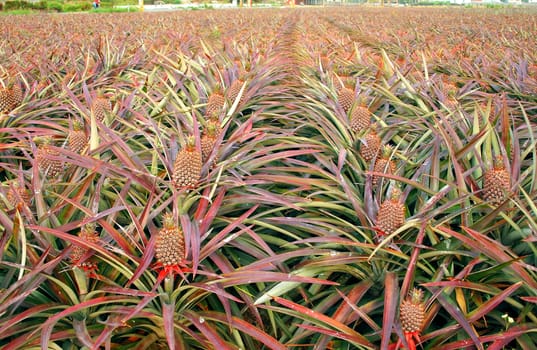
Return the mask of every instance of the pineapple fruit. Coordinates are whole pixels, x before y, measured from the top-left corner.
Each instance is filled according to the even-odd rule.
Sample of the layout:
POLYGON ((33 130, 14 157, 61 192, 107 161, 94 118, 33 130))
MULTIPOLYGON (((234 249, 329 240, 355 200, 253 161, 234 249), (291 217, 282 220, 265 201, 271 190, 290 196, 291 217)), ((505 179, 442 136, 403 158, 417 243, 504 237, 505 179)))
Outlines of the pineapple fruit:
POLYGON ((377 228, 385 234, 391 234, 404 225, 405 219, 405 205, 400 201, 401 191, 397 187, 393 187, 392 189, 390 198, 384 201, 380 206, 377 215, 377 222, 376 224, 377 228))
POLYGON ((202 162, 202 153, 196 149, 194 137, 189 137, 185 146, 179 152, 174 163, 172 178, 172 182, 177 189, 191 189, 195 188, 199 181, 201 176, 202 162))
MULTIPOLYGON (((375 162, 373 171, 377 173, 394 174, 396 169, 396 165, 394 160, 390 159, 391 155, 391 147, 385 146, 380 157, 377 157, 375 162)), ((376 186, 381 178, 381 176, 377 175, 373 175, 372 182, 373 186, 376 186)))
POLYGON ((88 144, 88 137, 84 129, 84 125, 82 121, 78 120, 73 120, 73 127, 70 131, 68 137, 68 145, 70 150, 76 153, 81 153, 85 149, 88 144))
POLYGON ((0 113, 9 113, 21 104, 23 99, 23 92, 18 84, 15 83, 10 86, 4 88, 0 88, 0 113))
MULTIPOLYGON (((219 117, 221 112, 224 110, 226 99, 218 85, 213 92, 209 96, 206 109, 206 116, 208 119, 217 118, 219 117)), ((240 86, 239 89, 240 92, 240 86)))
POLYGON ((360 154, 365 161, 369 162, 376 158, 378 154, 381 147, 382 141, 380 137, 377 133, 377 127, 375 123, 370 129, 370 130, 364 137, 360 146, 360 151, 359 149, 360 154))
POLYGON ((34 142, 38 143, 36 158, 37 163, 40 170, 48 177, 53 178, 61 174, 64 169, 64 165, 62 161, 53 157, 59 157, 60 152, 52 147, 52 138, 48 136, 34 139, 34 142))
POLYGON ((171 213, 164 214, 164 218, 163 228, 161 228, 157 234, 155 252, 158 263, 165 267, 179 266, 184 265, 185 259, 185 245, 183 232, 181 230, 177 225, 171 213))
MULTIPOLYGON (((97 266, 96 262, 89 260, 81 260, 87 255, 90 250, 89 248, 78 245, 74 245, 70 255, 70 260, 73 266, 81 268, 85 270, 95 270, 97 266)), ((86 242, 91 243, 97 244, 99 241, 99 235, 96 230, 95 224, 88 224, 83 226, 79 234, 79 237, 86 242)))
POLYGON ((346 87, 340 87, 337 91, 337 100, 339 104, 345 112, 346 113, 348 113, 351 109, 355 101, 355 96, 354 91, 346 87))
POLYGON ((6 196, 8 203, 14 208, 20 208, 24 206, 28 206, 30 203, 30 195, 29 191, 20 185, 19 181, 13 181, 9 186, 6 196))
POLYGON ((95 116, 96 120, 101 121, 99 122, 104 122, 107 115, 111 113, 112 109, 111 103, 108 97, 100 93, 93 99, 91 106, 91 113, 95 116))
POLYGON ((503 162, 503 157, 500 155, 495 159, 493 167, 485 172, 483 179, 483 198, 492 204, 497 205, 503 201, 509 193, 511 186, 511 178, 509 173, 506 169, 503 162))
MULTIPOLYGON (((234 104, 241 90, 244 83, 244 80, 240 79, 237 79, 231 84, 226 93, 226 97, 230 104, 234 104)), ((239 100, 239 105, 242 105, 244 102, 244 91, 239 100)))
POLYGON ((362 101, 359 105, 352 109, 350 117, 350 124, 351 130, 355 133, 357 133, 368 128, 371 123, 371 113, 367 106, 365 105, 365 101, 362 101))
POLYGON ((425 306, 422 300, 423 296, 422 290, 415 288, 410 292, 409 296, 400 303, 400 319, 403 331, 406 334, 418 334, 422 331, 423 325, 425 318, 425 306))
MULTIPOLYGON (((218 121, 209 121, 205 130, 201 138, 201 144, 202 160, 204 163, 207 161, 213 150, 217 139, 221 132, 221 129, 219 125, 218 121)), ((215 158, 213 166, 216 162, 215 158)))

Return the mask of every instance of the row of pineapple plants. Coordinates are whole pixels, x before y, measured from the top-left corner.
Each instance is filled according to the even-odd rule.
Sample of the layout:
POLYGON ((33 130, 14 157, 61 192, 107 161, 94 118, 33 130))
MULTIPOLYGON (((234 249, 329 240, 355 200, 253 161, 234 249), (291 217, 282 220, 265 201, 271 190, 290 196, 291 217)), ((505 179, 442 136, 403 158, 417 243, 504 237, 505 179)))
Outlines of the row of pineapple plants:
POLYGON ((451 12, 435 9, 360 9, 229 11, 223 19, 221 12, 105 15, 26 17, 5 17, 11 29, 1 45, 3 78, 1 130, 1 239, 0 346, 5 349, 36 348, 198 349, 305 348, 485 348, 535 348, 535 219, 535 54, 527 48, 533 37, 522 13, 466 10, 451 12), (481 38, 498 38, 498 42, 482 42, 481 38), (501 18, 505 27, 492 26, 501 18))

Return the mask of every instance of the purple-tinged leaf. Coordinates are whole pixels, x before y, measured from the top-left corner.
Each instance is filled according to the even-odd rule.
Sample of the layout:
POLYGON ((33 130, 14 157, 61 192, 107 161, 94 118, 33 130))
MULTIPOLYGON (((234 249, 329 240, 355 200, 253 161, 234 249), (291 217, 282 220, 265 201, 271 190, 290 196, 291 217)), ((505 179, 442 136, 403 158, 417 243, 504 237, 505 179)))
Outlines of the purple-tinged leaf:
POLYGON ((209 195, 210 188, 206 188, 205 195, 200 198, 200 202, 198 206, 197 210, 194 216, 195 220, 201 220, 200 229, 200 234, 204 236, 211 225, 219 210, 225 197, 226 192, 223 188, 216 197, 212 202, 207 212, 206 208, 209 203, 209 198, 207 198, 208 193, 209 195))
POLYGON ((443 307, 458 323, 467 333, 478 350, 483 350, 482 344, 479 340, 478 334, 476 334, 475 329, 470 324, 459 308, 449 300, 441 293, 437 294, 437 299, 443 307))
POLYGON ((200 314, 194 313, 190 311, 183 312, 183 317, 189 320, 193 325, 195 327, 201 331, 206 338, 209 343, 216 349, 229 350, 237 350, 231 346, 223 339, 219 335, 217 330, 211 325, 210 326, 208 320, 200 314))
POLYGON ((381 349, 387 349, 389 344, 392 331, 395 321, 395 317, 398 306, 398 299, 399 289, 397 283, 397 275, 392 272, 386 272, 385 276, 384 295, 384 303, 383 322, 381 338, 381 349))
POLYGON ((45 323, 40 327, 41 331, 41 346, 42 350, 47 350, 50 339, 54 326, 59 320, 72 314, 86 309, 92 307, 99 305, 103 305, 111 303, 128 302, 133 302, 133 300, 127 299, 125 297, 113 296, 108 296, 104 297, 100 297, 79 303, 79 304, 71 306, 53 316, 49 317, 45 323))
MULTIPOLYGON (((358 338, 352 335, 336 330, 332 330, 316 326, 304 324, 297 324, 298 327, 311 331, 316 334, 323 334, 331 337, 340 339, 345 340, 349 342, 354 343, 358 346, 363 346, 367 347, 371 349, 376 349, 375 347, 366 345, 362 338, 358 338)), ((297 347, 301 346, 297 344, 297 347)))
POLYGON ((517 255, 513 253, 499 242, 492 239, 478 232, 466 227, 462 227, 470 236, 470 237, 463 235, 444 226, 441 226, 437 228, 443 232, 456 238, 474 250, 491 258, 500 263, 512 262, 510 267, 527 283, 533 288, 537 289, 537 283, 525 269, 524 265, 520 262, 512 258, 517 255))
POLYGON ((356 343, 369 348, 376 348, 367 339, 349 327, 342 323, 328 316, 306 307, 283 298, 277 297, 273 297, 274 301, 294 311, 298 314, 297 316, 302 318, 308 321, 316 320, 317 322, 321 322, 346 335, 354 338, 356 343))
POLYGON ((85 346, 89 348, 91 348, 93 344, 93 342, 87 328, 85 320, 81 320, 74 318, 72 322, 73 322, 73 330, 74 328, 76 334, 76 338, 85 346))
POLYGON ((528 297, 530 296, 526 297, 523 296, 519 298, 521 299, 528 302, 537 304, 537 297, 532 297, 534 296, 528 297))
POLYGON ((339 285, 335 282, 311 277, 303 276, 296 274, 265 271, 235 271, 230 273, 221 274, 222 280, 218 282, 220 283, 225 287, 243 284, 249 284, 261 282, 291 282, 308 283, 328 285, 339 285))
POLYGON ((238 226, 242 224, 258 207, 258 205, 255 205, 245 212, 239 217, 235 219, 227 226, 216 235, 215 237, 205 244, 200 253, 201 258, 204 259, 218 249, 225 240, 226 236, 231 232, 238 226))
POLYGON ((201 283, 197 283, 193 282, 195 283, 190 283, 189 286, 195 287, 217 295, 222 297, 226 299, 232 300, 238 303, 242 303, 243 301, 233 295, 226 292, 221 288, 220 288, 218 284, 201 283))
MULTIPOLYGON (((272 350, 284 350, 288 348, 282 344, 277 340, 268 334, 262 331, 260 328, 256 327, 242 319, 237 317, 232 317, 229 325, 235 329, 237 329, 249 335, 272 350)), ((227 316, 217 312, 211 311, 206 312, 199 314, 206 319, 210 319, 224 323, 228 322, 227 316)))
POLYGON ((162 303, 162 309, 164 328, 165 335, 168 343, 169 349, 175 349, 175 339, 174 322, 175 308, 175 304, 162 303))

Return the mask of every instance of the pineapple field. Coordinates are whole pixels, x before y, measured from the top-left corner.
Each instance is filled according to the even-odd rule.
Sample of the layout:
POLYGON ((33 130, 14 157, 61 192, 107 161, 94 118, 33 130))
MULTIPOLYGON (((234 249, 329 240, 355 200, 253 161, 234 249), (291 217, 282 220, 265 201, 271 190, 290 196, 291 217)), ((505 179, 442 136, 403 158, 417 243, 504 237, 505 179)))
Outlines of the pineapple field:
POLYGON ((3 15, 0 49, 0 349, 245 349, 537 349, 537 8, 446 8, 342 6, 338 7, 210 10, 154 13, 3 15))

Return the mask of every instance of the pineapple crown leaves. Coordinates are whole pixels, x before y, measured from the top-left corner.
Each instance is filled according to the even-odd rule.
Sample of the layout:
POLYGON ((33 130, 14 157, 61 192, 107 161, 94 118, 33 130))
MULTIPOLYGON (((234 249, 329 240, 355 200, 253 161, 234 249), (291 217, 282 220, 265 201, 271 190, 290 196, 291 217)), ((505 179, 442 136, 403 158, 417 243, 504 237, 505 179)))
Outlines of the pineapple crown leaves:
POLYGON ((83 130, 85 125, 83 120, 81 120, 77 118, 73 118, 71 121, 72 129, 75 131, 79 131, 83 130))
POLYGON ((392 183, 389 189, 388 194, 388 198, 393 201, 401 201, 402 192, 400 186, 392 181, 392 183))
POLYGON ((413 288, 409 293, 406 299, 413 303, 414 304, 419 304, 423 302, 423 300, 424 294, 422 289, 417 288, 413 288))
POLYGON ((92 234, 96 232, 97 224, 92 222, 93 223, 88 223, 82 226, 81 230, 81 234, 92 234))
POLYGON ((45 145, 53 145, 53 137, 49 135, 44 135, 46 136, 34 136, 32 140, 34 144, 38 146, 45 145))
POLYGON ((185 144, 184 146, 186 150, 192 151, 197 149, 197 143, 196 136, 192 135, 188 136, 187 136, 185 140, 185 144))

